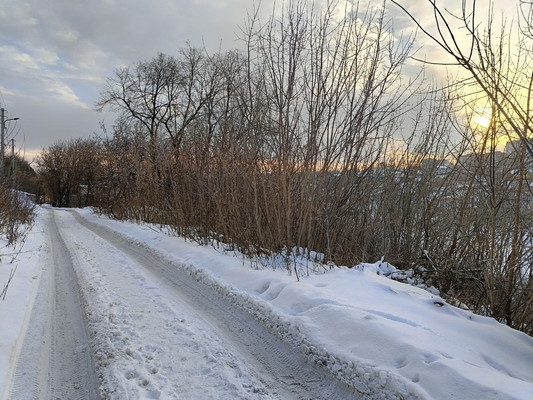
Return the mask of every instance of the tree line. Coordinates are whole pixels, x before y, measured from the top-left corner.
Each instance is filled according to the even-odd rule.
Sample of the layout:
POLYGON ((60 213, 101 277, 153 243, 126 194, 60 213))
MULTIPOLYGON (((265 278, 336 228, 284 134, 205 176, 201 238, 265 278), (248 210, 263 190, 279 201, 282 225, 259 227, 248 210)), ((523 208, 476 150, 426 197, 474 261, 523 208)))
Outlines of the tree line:
POLYGON ((465 109, 464 97, 454 88, 443 89, 426 81, 423 68, 414 71, 409 59, 413 51, 414 37, 396 37, 383 7, 372 9, 349 8, 340 13, 333 2, 322 8, 308 8, 303 2, 289 2, 282 13, 262 22, 253 12, 242 30, 243 49, 209 54, 203 49, 186 46, 175 56, 157 54, 151 59, 115 70, 103 89, 96 108, 116 111, 119 116, 111 130, 100 137, 59 142, 44 150, 38 160, 40 176, 49 199, 56 206, 92 206, 115 218, 169 225, 175 233, 201 242, 231 246, 254 258, 284 255, 283 267, 298 277, 309 272, 294 262, 296 256, 307 257, 323 265, 351 265, 383 258, 397 266, 409 270, 439 288, 448 298, 524 331, 533 334, 533 259, 530 228, 533 217, 531 199, 532 157, 524 140, 512 141, 505 152, 497 147, 497 138, 506 136, 511 128, 504 117, 487 128, 477 126, 456 111, 465 109))

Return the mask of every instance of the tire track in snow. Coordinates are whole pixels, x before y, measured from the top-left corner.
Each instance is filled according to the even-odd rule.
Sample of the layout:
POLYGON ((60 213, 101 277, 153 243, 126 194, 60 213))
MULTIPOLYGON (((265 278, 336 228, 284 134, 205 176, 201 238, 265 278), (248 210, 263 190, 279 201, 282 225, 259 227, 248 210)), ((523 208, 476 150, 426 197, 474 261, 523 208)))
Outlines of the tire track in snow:
MULTIPOLYGON (((268 391, 253 397, 260 398, 300 399, 348 399, 357 398, 353 391, 333 378, 324 370, 307 362, 304 354, 275 336, 244 310, 239 309, 227 299, 216 293, 213 289, 198 281, 188 273, 180 269, 146 249, 131 242, 114 232, 106 228, 88 221, 74 211, 70 213, 77 222, 130 259, 134 260, 137 267, 143 270, 142 276, 149 276, 150 283, 145 282, 138 288, 146 292, 152 289, 164 289, 164 293, 170 293, 181 302, 187 304, 187 308, 195 315, 195 319, 202 320, 211 327, 226 345, 228 350, 232 351, 248 369, 255 380, 259 381, 268 391)), ((146 302, 155 300, 147 295, 146 302)), ((227 361, 227 353, 222 358, 227 361)), ((99 250, 104 251, 103 244, 99 250)), ((175 326, 176 320, 171 325, 175 326)))
POLYGON ((56 224, 53 211, 47 211, 46 220, 47 243, 49 251, 42 273, 37 294, 31 313, 30 319, 15 369, 11 391, 9 398, 14 400, 31 399, 99 399, 98 386, 91 354, 78 285, 71 258, 56 224))

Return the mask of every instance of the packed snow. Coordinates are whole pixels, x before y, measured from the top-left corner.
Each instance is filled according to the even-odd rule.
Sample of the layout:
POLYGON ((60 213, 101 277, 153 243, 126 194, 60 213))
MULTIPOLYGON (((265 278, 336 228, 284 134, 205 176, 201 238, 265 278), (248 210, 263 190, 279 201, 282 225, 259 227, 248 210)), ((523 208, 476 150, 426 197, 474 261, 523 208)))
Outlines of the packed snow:
MULTIPOLYGON (((101 225, 148 251, 154 252, 176 268, 187 271, 194 279, 208 284, 292 345, 300 349, 309 361, 324 366, 341 380, 356 388, 363 398, 482 399, 533 399, 533 338, 488 318, 449 305, 434 292, 388 279, 381 273, 395 268, 381 261, 352 268, 321 269, 312 273, 300 275, 300 280, 282 269, 263 267, 221 246, 205 246, 170 235, 154 226, 115 221, 93 214, 89 208, 74 211, 91 223, 101 225)), ((166 326, 148 326, 145 332, 125 331, 137 326, 126 322, 135 315, 125 312, 147 301, 144 295, 132 300, 137 304, 121 304, 121 299, 113 298, 113 288, 106 288, 106 275, 87 267, 78 279, 87 281, 81 287, 90 287, 96 302, 88 319, 95 340, 114 337, 113 342, 100 350, 116 353, 105 355, 105 363, 97 366, 108 370, 103 390, 109 393, 129 380, 145 387, 145 399, 151 392, 165 396, 160 387, 170 383, 156 377, 158 368, 179 361, 182 380, 192 387, 200 388, 214 376, 226 382, 219 387, 232 388, 239 398, 271 398, 262 395, 261 382, 254 382, 241 365, 232 365, 232 357, 204 327, 183 307, 178 310, 179 321, 172 321, 176 315, 175 304, 152 311, 180 326, 187 339, 179 343, 166 340, 166 326), (178 351, 180 347, 201 346, 204 350, 199 355, 213 363, 203 376, 187 364, 187 357, 178 351), (106 314, 115 316, 104 323, 90 323, 104 307, 116 308, 117 312, 107 309, 106 314), (125 336, 136 342, 134 346, 127 347, 125 336), (160 346, 153 347, 153 337, 158 337, 160 346)), ((7 283, 12 269, 17 268, 4 300, 0 302, 0 398, 6 398, 42 271, 42 260, 47 250, 43 218, 49 210, 39 209, 36 222, 25 241, 16 248, 4 247, 0 250, 0 284, 7 283)), ((132 279, 145 282, 143 289, 165 297, 166 288, 152 287, 145 276, 129 271, 122 285, 133 285, 132 279)), ((127 258, 119 259, 125 270, 132 268, 127 258)), ((102 353, 95 358, 102 361, 102 353)))

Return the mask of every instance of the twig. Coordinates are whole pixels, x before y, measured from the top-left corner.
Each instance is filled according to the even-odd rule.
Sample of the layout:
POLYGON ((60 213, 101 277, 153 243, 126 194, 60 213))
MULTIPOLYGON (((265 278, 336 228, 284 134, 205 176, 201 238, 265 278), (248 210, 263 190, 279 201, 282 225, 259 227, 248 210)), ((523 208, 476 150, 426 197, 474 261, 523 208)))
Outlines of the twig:
POLYGON ((9 276, 7 281, 4 285, 2 292, 0 294, 0 298, 1 296, 2 300, 6 300, 5 299, 10 283, 14 276, 17 269, 18 265, 15 265, 15 267, 11 268, 9 276))

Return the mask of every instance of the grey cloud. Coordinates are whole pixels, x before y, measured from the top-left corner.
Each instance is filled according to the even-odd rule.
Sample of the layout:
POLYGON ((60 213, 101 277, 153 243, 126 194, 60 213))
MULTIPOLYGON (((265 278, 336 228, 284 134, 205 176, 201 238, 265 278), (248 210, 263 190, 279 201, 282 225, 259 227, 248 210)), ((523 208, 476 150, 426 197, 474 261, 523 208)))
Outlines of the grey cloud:
MULTIPOLYGON (((114 68, 152 58, 158 51, 173 55, 188 41, 194 46, 206 45, 209 51, 232 48, 240 44, 234 40, 254 2, 247 0, 94 0, 87 2, 68 0, 3 0, 0 12, 0 98, 1 106, 22 117, 20 124, 27 137, 27 144, 38 150, 49 145, 59 138, 89 135, 99 129, 99 120, 112 117, 102 115, 90 110, 97 98, 106 78, 112 75, 114 68)), ((410 30, 413 26, 407 17, 389 3, 395 31, 410 30)), ((422 0, 405 0, 404 4, 414 8, 424 18, 428 18, 422 0)), ((264 16, 270 13, 275 0, 262 0, 262 11, 264 16)), ((378 7, 381 0, 370 1, 378 7)))

